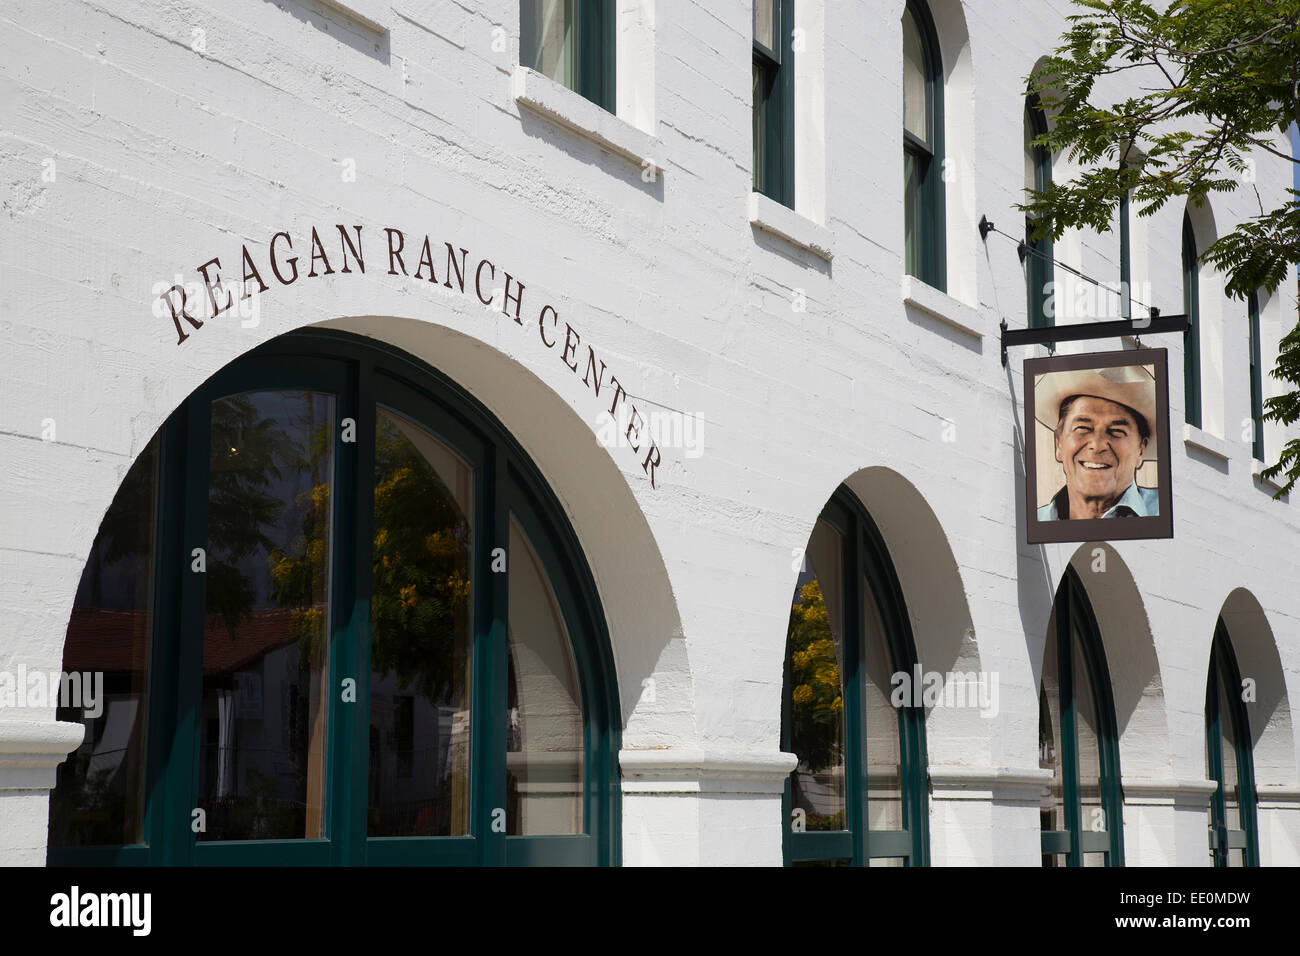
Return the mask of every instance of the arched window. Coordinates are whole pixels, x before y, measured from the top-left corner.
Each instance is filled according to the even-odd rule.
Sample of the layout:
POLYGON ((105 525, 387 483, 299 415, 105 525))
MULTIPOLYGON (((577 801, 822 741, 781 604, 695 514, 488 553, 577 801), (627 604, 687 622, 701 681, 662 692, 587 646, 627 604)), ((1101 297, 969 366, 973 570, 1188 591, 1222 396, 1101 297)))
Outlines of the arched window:
POLYGON ((1082 584, 1073 568, 1067 568, 1057 594, 1045 650, 1040 691, 1040 768, 1051 770, 1053 778, 1041 810, 1043 866, 1123 866, 1120 772, 1116 727, 1107 667, 1096 620, 1082 584))
POLYGON ((1263 424, 1263 378, 1261 356, 1260 323, 1260 309, 1258 295, 1252 292, 1248 299, 1250 399, 1252 427, 1252 457, 1262 463, 1265 459, 1263 424))
POLYGON ((944 157, 943 69, 937 35, 931 15, 923 0, 908 0, 902 20, 903 39, 905 272, 936 288, 946 292, 944 186, 942 178, 944 157))
POLYGON ((783 749, 800 757, 785 790, 784 858, 793 865, 924 865, 928 862, 926 765, 923 708, 919 696, 904 692, 919 680, 909 620, 898 581, 879 531, 851 492, 841 486, 816 522, 793 598, 788 635, 783 703, 783 749), (901 686, 894 675, 906 677, 901 686))
POLYGON ((1226 626, 1221 617, 1217 623, 1212 647, 1206 701, 1206 745, 1208 774, 1218 785, 1211 800, 1209 843, 1215 866, 1259 866, 1252 751, 1248 715, 1242 699, 1242 681, 1226 626))
POLYGON ((1184 308, 1188 321, 1188 328, 1184 335, 1184 377, 1185 419, 1187 423, 1197 428, 1201 427, 1201 382, 1198 254, 1194 230, 1189 216, 1185 211, 1182 229, 1182 257, 1184 308))
POLYGON ((396 351, 337 333, 302 332, 273 341, 213 376, 177 410, 135 463, 104 519, 79 587, 65 645, 64 670, 106 674, 102 712, 61 711, 60 719, 85 721, 85 742, 61 767, 51 801, 51 863, 197 864, 614 863, 618 857, 617 713, 611 655, 597 596, 576 539, 536 469, 492 415, 434 370, 396 351))
MULTIPOLYGON (((1033 328, 1049 327, 1054 324, 1054 311, 1051 306, 1054 281, 1054 244, 1050 234, 1036 241, 1032 239, 1032 221, 1027 215, 1025 241, 1028 251, 1025 260, 1028 302, 1028 327, 1033 328)), ((1044 191, 1052 182, 1052 159, 1050 150, 1044 146, 1035 144, 1034 140, 1048 132, 1046 117, 1040 105, 1037 94, 1032 94, 1027 98, 1024 125, 1025 157, 1025 187, 1038 191, 1044 191)))

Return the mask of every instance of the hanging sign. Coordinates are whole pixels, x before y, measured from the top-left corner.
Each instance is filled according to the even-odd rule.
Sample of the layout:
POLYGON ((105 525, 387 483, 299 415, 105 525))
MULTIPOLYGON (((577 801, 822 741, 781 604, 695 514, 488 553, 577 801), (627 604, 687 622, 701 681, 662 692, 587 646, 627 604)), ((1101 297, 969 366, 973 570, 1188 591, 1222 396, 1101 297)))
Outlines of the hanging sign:
POLYGON ((1024 360, 1027 543, 1169 538, 1173 536, 1167 372, 1167 349, 1143 349, 1024 360))

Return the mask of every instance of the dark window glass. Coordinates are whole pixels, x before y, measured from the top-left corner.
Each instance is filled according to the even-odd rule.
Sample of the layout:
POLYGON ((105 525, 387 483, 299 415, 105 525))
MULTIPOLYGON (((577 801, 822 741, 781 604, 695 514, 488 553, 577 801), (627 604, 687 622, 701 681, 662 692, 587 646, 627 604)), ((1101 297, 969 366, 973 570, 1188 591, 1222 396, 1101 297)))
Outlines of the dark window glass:
POLYGON ((207 812, 207 828, 198 834, 200 840, 256 840, 323 836, 327 715, 324 684, 328 669, 331 509, 333 475, 334 397, 302 391, 268 391, 231 396, 211 403, 206 594, 200 753, 199 806, 207 812))
POLYGON ((57 720, 84 724, 83 742, 57 769, 57 783, 51 795, 50 846, 120 845, 142 842, 144 751, 147 711, 147 674, 152 642, 153 560, 156 533, 158 441, 155 437, 132 466, 102 522, 78 587, 65 644, 62 674, 68 675, 68 705, 57 708, 57 720))
POLYGON ((370 708, 371 739, 367 833, 371 836, 438 836, 466 834, 469 825, 471 655, 472 469, 459 455, 423 428, 383 408, 376 421, 370 708))

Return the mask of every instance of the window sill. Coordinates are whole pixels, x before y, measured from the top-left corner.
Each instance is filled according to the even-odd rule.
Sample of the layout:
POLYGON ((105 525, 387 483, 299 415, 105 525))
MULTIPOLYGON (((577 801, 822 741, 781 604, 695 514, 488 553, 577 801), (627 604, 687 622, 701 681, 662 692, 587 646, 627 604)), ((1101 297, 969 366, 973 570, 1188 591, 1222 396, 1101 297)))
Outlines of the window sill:
POLYGON ((516 66, 513 76, 513 95, 517 104, 558 124, 607 150, 630 160, 646 169, 663 170, 663 146, 662 141, 612 114, 565 86, 527 67, 516 66))
POLYGON ((983 335, 977 328, 980 322, 980 314, 977 309, 963 303, 913 276, 905 274, 902 278, 901 291, 904 303, 928 314, 944 323, 977 339, 982 339, 983 335))
POLYGON ((1209 454, 1227 463, 1231 461, 1232 447, 1228 442, 1189 424, 1184 423, 1183 432, 1185 445, 1192 447, 1209 454))
POLYGON ((357 23, 379 34, 389 33, 389 28, 385 24, 390 14, 389 5, 378 0, 321 0, 324 6, 331 8, 357 23))
POLYGON ((791 209, 760 193, 751 192, 749 202, 749 219, 752 226, 776 236, 829 262, 833 259, 833 236, 830 230, 810 220, 791 209))
POLYGON ((1252 476, 1262 485, 1270 489, 1274 492, 1280 492, 1285 485, 1285 482, 1273 479, 1264 478, 1262 473, 1268 466, 1264 463, 1252 457, 1251 462, 1251 466, 1252 476))

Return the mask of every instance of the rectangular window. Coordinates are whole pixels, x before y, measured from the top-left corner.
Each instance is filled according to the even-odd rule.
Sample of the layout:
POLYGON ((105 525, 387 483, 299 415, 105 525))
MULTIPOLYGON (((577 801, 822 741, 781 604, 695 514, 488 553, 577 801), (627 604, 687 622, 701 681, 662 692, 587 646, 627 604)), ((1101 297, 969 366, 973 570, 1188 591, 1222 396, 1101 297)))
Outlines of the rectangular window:
POLYGON ((1199 329, 1199 275, 1195 237, 1190 221, 1185 215, 1183 224, 1182 255, 1184 290, 1184 309, 1188 322, 1188 328, 1184 335, 1184 379, 1185 421, 1196 428, 1201 428, 1201 391, 1199 329))
POLYGON ((1265 460, 1264 449, 1262 398, 1262 378, 1259 304, 1257 295, 1253 294, 1249 297, 1248 309, 1249 325, 1250 396, 1252 425, 1252 449, 1253 457, 1261 462, 1265 460))
POLYGON ((520 0, 520 60, 522 64, 566 86, 610 112, 615 112, 615 13, 613 0, 520 0))
POLYGON ((753 0, 753 157, 753 190, 789 207, 794 207, 794 144, 793 79, 794 71, 792 42, 793 20, 793 0, 753 0))

